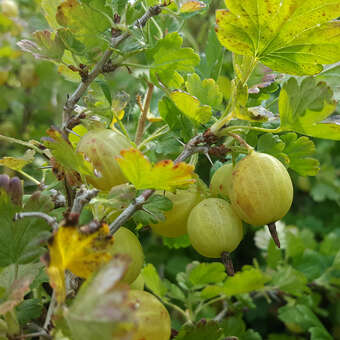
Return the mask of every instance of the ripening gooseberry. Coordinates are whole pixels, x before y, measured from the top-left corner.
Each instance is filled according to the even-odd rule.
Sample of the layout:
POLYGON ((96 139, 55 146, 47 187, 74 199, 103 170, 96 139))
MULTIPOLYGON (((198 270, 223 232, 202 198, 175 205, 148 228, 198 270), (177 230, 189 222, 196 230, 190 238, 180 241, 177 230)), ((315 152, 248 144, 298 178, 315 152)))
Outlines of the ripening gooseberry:
POLYGON ((171 333, 171 322, 169 314, 167 310, 163 305, 156 297, 149 293, 141 290, 129 290, 127 302, 135 311, 135 316, 137 323, 137 329, 132 334, 132 340, 169 340, 171 333))
POLYGON ((194 249, 202 255, 211 258, 217 258, 221 257, 223 253, 229 253, 236 249, 243 237, 243 227, 242 222, 233 210, 228 202, 219 198, 209 198, 204 200, 194 207, 189 216, 187 225, 189 238, 194 249))
POLYGON ((254 226, 260 226, 273 223, 285 216, 291 206, 293 197, 293 188, 291 180, 287 170, 281 162, 273 156, 255 151, 250 151, 252 152, 236 164, 232 174, 232 184, 229 193, 232 206, 235 211, 242 220, 254 226))
POLYGON ((224 197, 229 197, 229 192, 231 185, 232 174, 233 168, 233 164, 231 163, 227 163, 222 166, 216 170, 211 179, 210 186, 210 190, 212 194, 216 196, 220 195, 224 197))
POLYGON ((176 193, 166 192, 164 196, 172 201, 173 206, 170 211, 165 211, 164 213, 166 220, 155 224, 151 224, 151 227, 154 232, 160 235, 167 237, 177 237, 183 235, 187 233, 187 220, 192 208, 196 205, 203 199, 203 195, 202 191, 197 184, 193 184, 187 189, 180 190, 178 189, 176 193))
POLYGON ((135 281, 139 274, 141 270, 144 263, 144 255, 142 247, 136 235, 128 229, 124 227, 120 227, 114 235, 114 243, 109 252, 113 255, 120 254, 129 256, 131 260, 127 271, 124 276, 122 281, 129 284, 135 281))
POLYGON ((87 177, 88 182, 98 189, 105 191, 109 191, 114 186, 125 183, 127 181, 120 169, 115 157, 119 155, 121 150, 130 148, 129 142, 126 137, 110 129, 94 129, 85 134, 80 140, 77 146, 77 151, 83 153, 88 160, 93 164, 97 177, 87 177))

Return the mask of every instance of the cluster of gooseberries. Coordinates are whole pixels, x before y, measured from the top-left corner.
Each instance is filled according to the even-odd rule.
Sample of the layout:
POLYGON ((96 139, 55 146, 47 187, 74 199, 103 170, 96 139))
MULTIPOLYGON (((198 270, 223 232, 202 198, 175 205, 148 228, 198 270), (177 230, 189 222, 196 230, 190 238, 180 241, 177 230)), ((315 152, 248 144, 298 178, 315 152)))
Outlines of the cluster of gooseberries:
MULTIPOLYGON (((293 196, 293 189, 290 177, 286 169, 281 162, 272 156, 249 149, 249 153, 234 166, 230 163, 224 165, 217 170, 212 177, 209 190, 203 186, 201 182, 190 185, 187 189, 177 190, 176 193, 166 192, 165 196, 173 202, 172 210, 165 212, 165 221, 150 225, 152 229, 156 234, 168 237, 177 237, 187 233, 194 249, 201 255, 211 258, 221 258, 232 275, 232 267, 229 254, 237 248, 243 237, 243 221, 254 226, 268 225, 275 242, 279 246, 275 228, 275 222, 283 217, 288 211, 291 205, 293 196)), ((137 315, 140 325, 134 339, 160 340, 169 338, 170 330, 170 321, 168 313, 161 303, 152 295, 142 291, 144 284, 140 273, 144 260, 143 250, 136 235, 122 226, 114 236, 116 241, 112 250, 113 254, 119 253, 128 254, 133 260, 123 280, 135 288, 130 291, 129 299, 138 306, 137 315), (157 315, 157 321, 161 313, 163 321, 160 331, 159 322, 152 323, 154 310, 157 315), (149 315, 147 321, 145 315, 149 315)), ((98 178, 89 177, 88 182, 98 189, 108 192, 112 187, 126 182, 115 158, 119 155, 120 151, 129 147, 129 143, 127 139, 116 131, 105 129, 97 129, 89 132, 83 136, 77 147, 94 166, 97 172, 98 178)))

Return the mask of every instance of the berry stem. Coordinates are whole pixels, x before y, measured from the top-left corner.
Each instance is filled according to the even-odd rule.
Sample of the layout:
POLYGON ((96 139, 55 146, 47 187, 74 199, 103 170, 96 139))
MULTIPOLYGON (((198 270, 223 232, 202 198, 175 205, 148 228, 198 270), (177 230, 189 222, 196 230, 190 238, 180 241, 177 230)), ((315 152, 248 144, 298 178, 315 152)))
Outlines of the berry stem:
POLYGON ((226 273, 230 276, 234 276, 235 273, 232 260, 229 252, 223 252, 221 255, 221 260, 225 267, 226 271, 226 273))
POLYGON ((279 240, 276 228, 275 222, 268 224, 268 228, 272 237, 272 238, 274 241, 277 247, 280 248, 280 240, 279 240))

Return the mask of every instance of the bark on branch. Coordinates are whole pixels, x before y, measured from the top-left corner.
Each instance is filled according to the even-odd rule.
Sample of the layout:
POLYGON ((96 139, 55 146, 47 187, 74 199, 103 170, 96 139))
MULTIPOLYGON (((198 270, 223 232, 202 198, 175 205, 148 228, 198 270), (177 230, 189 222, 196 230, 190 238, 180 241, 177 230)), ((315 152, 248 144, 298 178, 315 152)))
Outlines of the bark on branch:
MULTIPOLYGON (((90 85, 95 79, 103 70, 105 66, 109 61, 112 55, 115 48, 117 48, 120 43, 130 36, 130 31, 126 31, 112 37, 112 41, 111 45, 109 49, 105 51, 102 57, 83 81, 79 85, 78 87, 71 96, 69 96, 64 106, 63 113, 63 124, 62 128, 66 133, 66 129, 69 128, 69 123, 70 117, 76 105, 80 99, 84 94, 90 85)), ((135 22, 134 26, 138 28, 142 28, 147 22, 150 18, 159 14, 161 10, 164 5, 157 5, 149 8, 147 12, 139 19, 135 22)))

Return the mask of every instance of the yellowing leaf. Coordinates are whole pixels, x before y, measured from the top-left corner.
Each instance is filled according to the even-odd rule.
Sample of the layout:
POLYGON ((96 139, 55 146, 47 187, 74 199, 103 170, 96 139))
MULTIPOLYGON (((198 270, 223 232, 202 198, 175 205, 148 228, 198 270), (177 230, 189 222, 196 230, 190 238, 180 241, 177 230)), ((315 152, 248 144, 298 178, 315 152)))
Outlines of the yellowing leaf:
POLYGON ((205 8, 206 6, 207 5, 203 2, 195 0, 191 0, 184 3, 181 7, 180 12, 183 13, 189 13, 197 11, 205 8))
POLYGON ((208 122, 212 114, 211 106, 205 105, 201 105, 200 101, 195 97, 185 92, 181 91, 173 91, 170 95, 170 97, 175 104, 178 109, 185 115, 189 118, 200 124, 204 124, 208 122))
POLYGON ((33 275, 29 275, 14 281, 9 289, 8 293, 6 294, 5 299, 3 296, 2 299, 4 300, 0 305, 0 315, 3 315, 12 310, 23 301, 24 297, 30 290, 30 284, 31 284, 33 280, 33 275))
POLYGON ((23 157, 3 157, 0 161, 0 165, 2 165, 13 170, 18 171, 22 170, 22 168, 33 161, 35 152, 34 150, 27 150, 23 157))
POLYGON ((225 0, 228 10, 223 9, 216 12, 217 36, 221 44, 236 54, 255 57, 272 69, 279 72, 300 75, 313 75, 323 70, 322 64, 331 64, 340 60, 340 26, 339 21, 329 21, 340 16, 340 1, 311 0, 307 1, 287 0, 225 0))
POLYGON ((175 165, 172 160, 164 160, 152 165, 150 161, 138 150, 131 148, 130 150, 121 150, 121 157, 116 158, 122 171, 127 179, 139 190, 144 189, 152 189, 173 191, 175 188, 184 186, 194 182, 193 175, 194 166, 182 162, 175 165))
POLYGON ((110 235, 108 225, 104 224, 96 231, 90 234, 81 232, 78 227, 70 226, 61 226, 51 239, 48 246, 49 250, 49 256, 47 272, 50 279, 51 286, 55 289, 58 303, 64 302, 66 296, 65 281, 65 270, 69 270, 74 274, 82 278, 87 278, 103 264, 109 261, 112 257, 108 250, 113 245, 113 239, 110 235))

